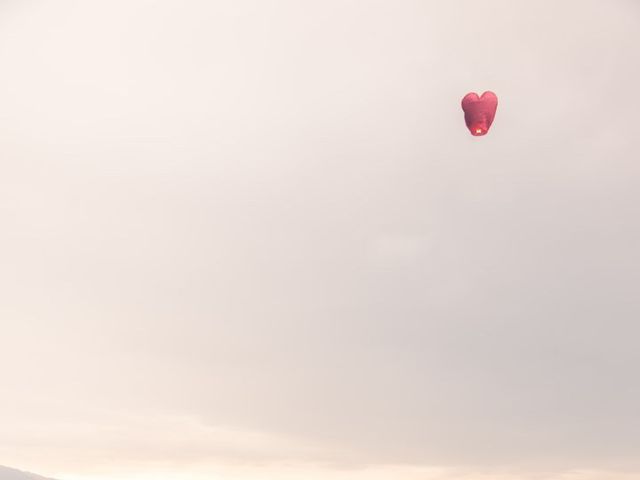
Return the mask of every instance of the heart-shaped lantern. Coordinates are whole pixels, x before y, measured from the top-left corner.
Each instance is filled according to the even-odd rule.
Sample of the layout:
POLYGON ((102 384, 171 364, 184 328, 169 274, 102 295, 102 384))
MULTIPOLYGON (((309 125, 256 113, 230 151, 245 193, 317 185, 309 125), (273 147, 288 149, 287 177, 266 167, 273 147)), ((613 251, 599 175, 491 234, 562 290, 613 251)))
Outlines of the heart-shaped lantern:
POLYGON ((468 93, 462 100, 462 106, 465 116, 465 122, 472 135, 477 136, 485 135, 488 131, 494 119, 498 102, 497 96, 492 91, 486 91, 480 97, 475 93, 468 93))

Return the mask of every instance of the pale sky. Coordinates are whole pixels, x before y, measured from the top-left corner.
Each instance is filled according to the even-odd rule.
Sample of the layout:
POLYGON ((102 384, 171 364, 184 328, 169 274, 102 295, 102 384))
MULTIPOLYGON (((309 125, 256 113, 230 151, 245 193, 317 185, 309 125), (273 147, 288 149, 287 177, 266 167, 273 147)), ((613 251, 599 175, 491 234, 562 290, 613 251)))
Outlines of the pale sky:
POLYGON ((637 152, 640 111, 640 3, 634 0, 473 1, 417 0, 0 0, 0 463, 64 480, 627 480, 640 478, 640 158, 637 152), (501 102, 489 135, 474 139, 465 128, 459 100, 469 91, 495 91, 501 102))

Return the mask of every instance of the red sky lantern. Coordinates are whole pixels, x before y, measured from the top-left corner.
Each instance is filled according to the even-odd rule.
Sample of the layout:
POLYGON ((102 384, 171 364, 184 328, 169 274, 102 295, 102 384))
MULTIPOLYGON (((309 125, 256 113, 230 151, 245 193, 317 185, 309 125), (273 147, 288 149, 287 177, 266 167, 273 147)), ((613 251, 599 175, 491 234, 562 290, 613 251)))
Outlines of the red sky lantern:
POLYGON ((466 95, 462 100, 462 106, 465 116, 465 123, 473 136, 482 136, 487 133, 494 119, 498 102, 497 96, 492 91, 486 91, 480 96, 473 92, 466 95))

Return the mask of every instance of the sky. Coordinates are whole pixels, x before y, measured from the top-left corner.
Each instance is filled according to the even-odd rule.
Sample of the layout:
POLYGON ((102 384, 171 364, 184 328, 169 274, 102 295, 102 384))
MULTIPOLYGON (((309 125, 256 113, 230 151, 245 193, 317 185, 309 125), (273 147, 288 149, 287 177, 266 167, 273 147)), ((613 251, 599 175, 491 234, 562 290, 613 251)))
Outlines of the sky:
POLYGON ((528 1, 306 0, 0 0, 0 463, 63 480, 625 480, 640 477, 640 323, 640 166, 637 153, 640 71, 640 4, 633 0, 528 1), (485 137, 472 137, 465 128, 459 100, 469 91, 495 91, 500 100, 493 128, 485 137))

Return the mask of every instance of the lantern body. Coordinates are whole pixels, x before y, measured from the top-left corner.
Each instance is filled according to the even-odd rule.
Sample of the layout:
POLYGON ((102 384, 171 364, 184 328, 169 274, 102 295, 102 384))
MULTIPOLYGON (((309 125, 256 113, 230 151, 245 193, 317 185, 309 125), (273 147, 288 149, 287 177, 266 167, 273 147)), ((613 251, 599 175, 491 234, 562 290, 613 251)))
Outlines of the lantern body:
POLYGON ((497 107, 498 100, 496 95, 493 92, 487 91, 480 96, 475 93, 468 93, 462 100, 462 108, 464 112, 466 125, 473 136, 482 136, 487 133, 494 119, 497 107))

